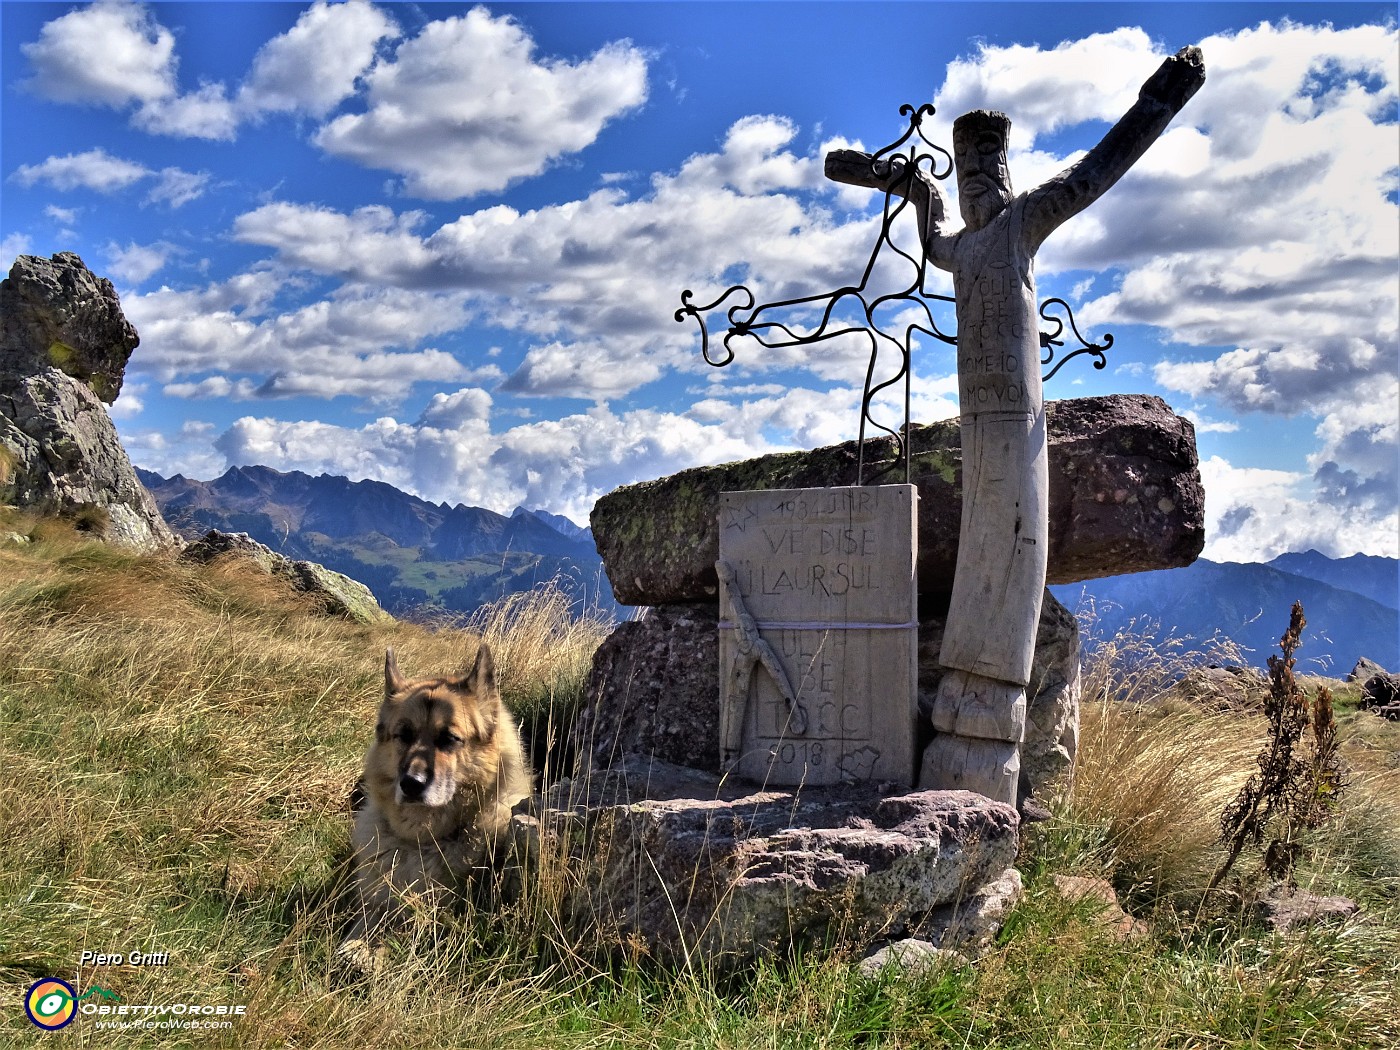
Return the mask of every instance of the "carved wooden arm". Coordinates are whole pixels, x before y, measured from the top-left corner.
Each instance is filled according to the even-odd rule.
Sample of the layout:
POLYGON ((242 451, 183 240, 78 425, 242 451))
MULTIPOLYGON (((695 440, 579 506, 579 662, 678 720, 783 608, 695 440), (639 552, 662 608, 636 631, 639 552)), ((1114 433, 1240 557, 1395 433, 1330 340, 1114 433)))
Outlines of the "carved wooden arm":
POLYGON ((939 233, 946 216, 946 202, 941 189, 930 174, 915 164, 911 173, 903 158, 875 160, 871 154, 855 150, 834 150, 826 155, 824 167, 825 176, 833 181, 897 194, 908 200, 915 207, 921 241, 927 244, 931 235, 939 233))
POLYGON ((1028 193, 1026 232, 1032 252, 1059 225, 1088 206, 1117 182, 1159 137, 1176 114, 1205 82, 1206 74, 1201 50, 1195 46, 1183 48, 1165 61, 1143 85, 1137 101, 1094 148, 1078 162, 1028 193))
POLYGON ((1139 93, 1139 98, 1158 102, 1169 107, 1173 115, 1181 109, 1204 83, 1206 77, 1202 52, 1198 47, 1191 46, 1183 48, 1163 62, 1156 72, 1145 82, 1139 93))

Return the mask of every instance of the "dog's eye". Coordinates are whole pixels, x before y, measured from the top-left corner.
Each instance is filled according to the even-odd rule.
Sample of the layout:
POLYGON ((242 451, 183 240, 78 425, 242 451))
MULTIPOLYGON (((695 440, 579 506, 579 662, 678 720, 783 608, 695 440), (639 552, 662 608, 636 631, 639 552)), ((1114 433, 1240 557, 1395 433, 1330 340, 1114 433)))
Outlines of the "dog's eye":
POLYGON ((416 737, 412 727, 407 724, 400 725, 396 732, 396 737, 402 742, 406 743, 410 742, 416 737))
POLYGON ((437 742, 439 750, 450 751, 460 746, 464 741, 462 737, 451 731, 445 731, 440 734, 437 742))

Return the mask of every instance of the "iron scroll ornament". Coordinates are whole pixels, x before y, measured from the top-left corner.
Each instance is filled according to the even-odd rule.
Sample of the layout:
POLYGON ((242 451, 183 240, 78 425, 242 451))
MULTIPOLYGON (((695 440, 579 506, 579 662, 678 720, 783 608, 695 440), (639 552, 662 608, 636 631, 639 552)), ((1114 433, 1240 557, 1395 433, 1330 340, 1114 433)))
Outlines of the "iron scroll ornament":
MULTIPOLYGON (((677 323, 694 316, 700 328, 702 357, 710 366, 723 367, 735 360, 734 339, 748 338, 769 349, 808 346, 845 336, 858 336, 867 339, 868 355, 857 441, 857 484, 875 484, 903 461, 906 484, 911 477, 910 414, 911 344, 915 331, 955 347, 958 338, 941 330, 930 306, 937 302, 955 304, 955 298, 934 292, 926 286, 929 268, 923 243, 914 254, 904 249, 890 236, 895 219, 912 204, 904 191, 922 168, 934 179, 946 180, 954 170, 952 154, 923 135, 922 121, 935 112, 933 105, 902 105, 899 112, 910 122, 902 136, 872 155, 872 166, 896 173, 885 195, 880 232, 858 282, 829 291, 758 305, 753 291, 744 284, 733 284, 711 303, 696 304, 692 289, 683 289, 675 316, 677 323), (909 265, 912 274, 906 286, 869 298, 871 277, 884 248, 909 265), (904 417, 902 426, 894 429, 877 420, 871 412, 876 396, 903 381, 904 417), (890 462, 867 479, 864 468, 867 425, 890 436, 895 454, 890 462), (916 318, 888 329, 876 321, 876 311, 891 304, 914 308, 916 318), (782 311, 800 312, 820 309, 819 321, 799 332, 782 319, 782 311), (718 353, 714 349, 706 315, 723 308, 727 324, 718 353), (881 356, 894 356, 895 366, 889 377, 876 380, 881 356), (920 143, 935 152, 920 152, 920 143)), ((1080 345, 1060 358, 1042 379, 1048 382, 1070 359, 1086 354, 1093 356, 1095 369, 1106 367, 1105 351, 1113 345, 1113 335, 1105 333, 1102 342, 1091 343, 1080 333, 1068 302, 1056 297, 1045 300, 1039 307, 1040 316, 1055 327, 1040 333, 1042 367, 1052 363, 1067 327, 1080 345), (1055 307, 1063 310, 1065 319, 1050 314, 1055 307)))

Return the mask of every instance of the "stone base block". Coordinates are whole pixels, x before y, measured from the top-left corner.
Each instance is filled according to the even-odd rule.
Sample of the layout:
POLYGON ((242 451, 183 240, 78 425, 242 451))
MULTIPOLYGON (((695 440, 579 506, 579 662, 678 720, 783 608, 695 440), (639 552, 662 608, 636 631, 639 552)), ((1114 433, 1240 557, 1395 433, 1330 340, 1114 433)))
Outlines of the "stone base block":
MULTIPOLYGON (((574 752, 596 767, 613 765, 622 754, 638 754, 716 774, 719 770, 719 694, 718 611, 715 605, 682 605, 651 608, 643 619, 619 625, 597 651, 586 689, 585 703, 573 735, 574 752)), ((1080 685, 1080 642, 1075 617, 1047 591, 1043 601, 1026 708, 1019 795, 1041 794, 1050 781, 1070 770, 1077 745, 1080 685)), ((920 621, 918 655, 919 755, 932 732, 935 699, 947 671, 938 661, 944 621, 930 617, 920 621)))
POLYGON ((786 953, 795 946, 863 946, 909 935, 960 947, 990 936, 986 922, 972 919, 1006 896, 988 885, 1003 881, 1016 856, 1019 820, 1014 808, 968 792, 917 791, 884 798, 874 789, 812 788, 757 792, 690 769, 629 757, 617 768, 558 785, 546 801, 543 834, 563 837, 583 877, 567 911, 580 930, 645 947, 654 956, 671 962, 689 960, 720 966, 786 953))

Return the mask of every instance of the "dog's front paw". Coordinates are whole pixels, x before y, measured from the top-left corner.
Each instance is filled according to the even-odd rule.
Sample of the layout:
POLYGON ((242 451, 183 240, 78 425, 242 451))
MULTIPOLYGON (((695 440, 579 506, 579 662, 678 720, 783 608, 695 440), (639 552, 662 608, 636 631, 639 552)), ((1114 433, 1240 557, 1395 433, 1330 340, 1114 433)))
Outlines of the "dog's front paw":
POLYGON ((334 982, 338 984, 352 983, 373 978, 383 969, 385 952, 383 946, 375 948, 366 940, 360 937, 351 937, 339 943, 332 961, 332 974, 334 982))

